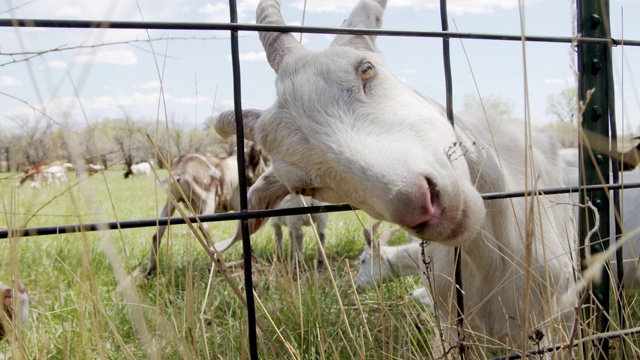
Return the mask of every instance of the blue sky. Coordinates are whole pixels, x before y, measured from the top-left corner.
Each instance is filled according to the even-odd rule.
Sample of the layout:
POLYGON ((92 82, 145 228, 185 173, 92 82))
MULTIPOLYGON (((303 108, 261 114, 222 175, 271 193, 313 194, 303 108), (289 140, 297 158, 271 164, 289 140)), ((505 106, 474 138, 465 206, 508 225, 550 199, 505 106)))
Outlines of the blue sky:
MULTIPOLYGON (((106 117, 128 116, 142 120, 162 119, 186 126, 201 126, 207 116, 232 108, 233 98, 229 37, 228 32, 59 29, 22 29, 0 28, 0 126, 11 128, 18 122, 35 121, 43 112, 60 124, 80 124, 98 121, 106 117), (23 52, 48 50, 61 47, 74 49, 51 52, 23 62, 23 52), (161 83, 164 91, 164 101, 160 94, 161 83)), ((151 0, 127 1, 101 0, 10 0, 0 4, 0 17, 103 20, 195 22, 228 22, 228 2, 212 0, 151 0)), ((524 83, 523 48, 521 43, 478 40, 454 40, 452 44, 454 105, 459 108, 466 94, 499 97, 513 103, 516 118, 524 118, 524 83)), ((378 47, 384 54, 391 71, 426 96, 445 102, 441 39, 378 37, 378 47)), ((568 44, 527 43, 525 48, 532 122, 545 124, 552 119, 545 113, 547 97, 575 84, 575 54, 568 44)), ((450 28, 465 32, 521 34, 517 0, 449 0, 450 28)), ((243 93, 243 107, 266 108, 274 102, 274 74, 267 63, 256 33, 241 32, 240 39, 243 93)), ((626 121, 618 127, 634 134, 640 125, 639 69, 632 65, 640 63, 640 47, 618 47, 614 53, 619 122, 626 121)), ((574 2, 569 0, 523 0, 525 7, 525 33, 531 35, 570 36, 574 34, 574 2)), ((389 0, 383 27, 389 29, 440 30, 438 0, 389 0)), ((305 26, 339 26, 357 0, 307 0, 305 26)), ((640 26, 636 20, 640 12, 640 0, 611 0, 613 37, 640 40, 640 26)), ((283 1, 283 15, 289 24, 300 25, 303 13, 301 0, 283 1)), ((238 1, 239 22, 253 23, 257 0, 238 1)), ((303 42, 308 48, 321 50, 328 46, 332 36, 304 34, 303 42)))

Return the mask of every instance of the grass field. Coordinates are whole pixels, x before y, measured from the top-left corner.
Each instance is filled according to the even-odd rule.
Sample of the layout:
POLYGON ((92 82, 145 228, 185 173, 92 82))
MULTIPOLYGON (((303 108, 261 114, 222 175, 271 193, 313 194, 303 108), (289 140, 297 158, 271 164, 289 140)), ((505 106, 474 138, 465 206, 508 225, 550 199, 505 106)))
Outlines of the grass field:
MULTIPOLYGON (((126 276, 146 259, 154 228, 145 228, 18 238, 0 240, 0 280, 7 282, 14 276, 22 280, 33 298, 29 329, 19 329, 9 341, 0 342, 0 359, 243 359, 249 356, 247 312, 233 288, 244 294, 243 269, 231 267, 228 282, 212 267, 208 257, 186 225, 178 225, 171 228, 160 249, 160 266, 155 277, 139 281, 133 292, 118 291, 118 278, 126 276)), ((253 236, 253 250, 258 260, 252 265, 258 327, 258 349, 261 359, 431 359, 438 333, 436 323, 429 311, 410 298, 410 291, 421 285, 418 278, 405 278, 361 294, 355 292, 352 281, 358 268, 358 257, 364 246, 362 226, 370 227, 373 220, 360 211, 330 214, 326 251, 329 269, 315 272, 316 241, 310 229, 306 229, 303 269, 292 277, 291 264, 274 262, 273 231, 268 225, 253 236)), ((105 221, 155 218, 167 198, 152 178, 123 179, 122 171, 109 171, 81 181, 71 174, 69 187, 17 188, 11 174, 1 177, 2 210, 0 228, 32 227, 105 221)), ((216 241, 228 238, 235 229, 235 221, 210 224, 210 235, 216 241)), ((226 263, 236 263, 242 259, 242 246, 238 244, 221 256, 226 263)), ((628 327, 637 326, 638 303, 634 294, 628 294, 627 301, 632 321, 628 327)), ((638 355, 637 336, 627 336, 627 353, 638 355)), ((391 241, 404 242, 406 235, 400 232, 391 241)), ((157 175, 161 178, 167 174, 160 169, 157 175)), ((287 238, 284 249, 292 250, 287 238)))
MULTIPOLYGON (((16 334, 12 340, 0 342, 0 357, 35 359, 126 359, 158 358, 177 359, 247 359, 249 348, 246 311, 230 285, 212 268, 209 259, 186 225, 172 227, 161 248, 159 269, 156 277, 138 282, 137 293, 124 295, 117 291, 117 278, 134 270, 148 254, 153 228, 146 228, 19 238, 0 241, 0 280, 8 282, 14 275, 23 281, 33 299, 29 328, 16 334)), ((357 268, 357 259, 364 246, 361 222, 370 227, 372 220, 362 212, 330 214, 326 251, 330 269, 318 273, 313 270, 317 242, 308 228, 305 237, 305 267, 294 282, 291 275, 291 264, 273 263, 274 248, 272 229, 268 225, 253 237, 253 248, 258 260, 254 265, 254 282, 257 311, 259 352, 262 359, 290 358, 311 359, 363 358, 372 359, 429 357, 432 332, 427 330, 425 309, 411 300, 408 293, 420 284, 418 279, 405 279, 357 296, 352 284, 357 268)), ((109 171, 81 182, 70 174, 70 188, 56 187, 34 189, 27 186, 16 188, 9 174, 2 179, 2 212, 0 228, 32 227, 102 221, 154 218, 166 199, 162 189, 155 187, 153 178, 123 179, 121 171, 109 171)), ((215 242, 229 237, 235 229, 235 222, 211 223, 210 232, 215 242)), ((237 245, 221 256, 226 263, 242 260, 241 245, 237 245)), ((244 295, 242 269, 232 269, 229 276, 244 295)), ((290 250, 290 242, 286 239, 284 248, 290 250)))

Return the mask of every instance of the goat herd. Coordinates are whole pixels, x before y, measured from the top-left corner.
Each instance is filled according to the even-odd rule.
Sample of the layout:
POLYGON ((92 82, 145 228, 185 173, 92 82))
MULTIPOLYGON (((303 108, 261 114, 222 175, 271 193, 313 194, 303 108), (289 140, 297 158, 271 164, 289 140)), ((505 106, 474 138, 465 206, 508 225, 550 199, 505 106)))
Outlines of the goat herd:
MULTIPOLYGON (((289 33, 259 32, 259 36, 276 76, 276 102, 266 110, 243 110, 244 137, 258 145, 246 153, 249 210, 318 203, 348 203, 377 219, 398 225, 419 241, 399 246, 387 246, 390 232, 377 236, 376 225, 372 231, 365 230, 366 247, 355 285, 362 290, 383 279, 419 273, 425 286, 413 294, 438 314, 446 340, 455 343, 461 330, 467 342, 521 349, 533 346, 531 333, 541 334, 536 345, 545 346, 568 341, 575 320, 577 301, 576 284, 580 278, 577 263, 576 194, 543 195, 485 201, 480 194, 578 185, 578 169, 571 166, 575 151, 561 151, 554 135, 543 130, 525 128, 523 123, 496 122, 482 118, 456 118, 452 127, 442 106, 416 92, 388 71, 383 58, 375 47, 375 35, 336 35, 330 47, 323 51, 309 51, 289 33), (463 329, 456 326, 453 247, 460 248, 465 312, 463 329), (271 166, 266 168, 260 159, 260 148, 270 156, 271 166)), ((201 214, 239 209, 236 157, 220 159, 193 154, 175 160, 168 179, 170 196, 201 214)), ((386 0, 360 0, 342 27, 380 29, 386 0)), ((624 282, 627 289, 640 289, 637 262, 640 248, 637 237, 625 242, 624 282)), ((308 215, 272 220, 280 250, 283 224, 289 227, 297 255, 302 243, 301 226, 310 224, 308 215)), ((261 0, 256 15, 257 24, 286 25, 280 13, 280 0, 261 0)), ((625 229, 640 227, 638 191, 623 191, 625 229)), ((155 269, 157 250, 166 227, 160 226, 153 238, 149 261, 134 272, 135 276, 150 275, 155 269)), ((224 139, 235 135, 235 113, 227 110, 216 118, 215 129, 224 139)), ((320 241, 324 242, 327 214, 312 216, 320 241)), ((231 238, 215 244, 215 250, 222 253, 241 238, 239 226, 231 238)), ((172 216, 176 204, 168 199, 160 216, 172 216)), ((265 223, 265 219, 249 220, 249 230, 253 234, 265 223)), ((640 181, 639 171, 626 172, 625 181, 640 181)), ((55 172, 42 170, 37 173, 52 180, 55 172)), ((131 167, 127 173, 135 175, 148 170, 131 167)))

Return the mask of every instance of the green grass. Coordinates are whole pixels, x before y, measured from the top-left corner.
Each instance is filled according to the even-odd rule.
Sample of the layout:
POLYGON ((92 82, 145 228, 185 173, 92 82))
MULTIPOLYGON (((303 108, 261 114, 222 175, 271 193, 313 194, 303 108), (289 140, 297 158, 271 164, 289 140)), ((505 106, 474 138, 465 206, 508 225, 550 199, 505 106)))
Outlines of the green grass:
MULTIPOLYGON (((213 271, 210 259, 186 224, 170 227, 160 250, 158 271, 155 277, 137 282, 133 292, 120 292, 118 279, 134 270, 147 257, 154 228, 145 228, 14 238, 0 240, 0 280, 6 282, 15 276, 23 281, 33 298, 29 329, 19 329, 9 341, 0 341, 0 359, 223 359, 244 359, 249 357, 249 333, 246 307, 233 290, 245 291, 243 270, 237 266, 229 269, 229 283, 218 271, 213 271)), ((352 283, 363 247, 362 226, 370 227, 373 220, 360 211, 330 214, 326 251, 329 269, 315 271, 316 241, 310 229, 306 228, 303 268, 292 276, 292 263, 274 262, 275 250, 272 229, 267 225, 252 237, 252 248, 258 260, 252 264, 258 325, 258 352, 262 359, 421 359, 433 357, 433 346, 438 346, 436 322, 428 312, 409 297, 410 291, 421 286, 418 278, 405 278, 361 294, 355 293, 352 283)), ((70 187, 16 188, 10 174, 0 179, 1 210, 0 228, 33 227, 107 221, 155 218, 167 198, 152 178, 123 179, 121 171, 109 171, 82 181, 70 174, 70 187)), ((209 233, 214 241, 226 239, 234 233, 236 222, 210 223, 209 233)), ((634 293, 628 293, 629 327, 638 326, 640 306, 634 293)), ((242 247, 239 243, 220 257, 227 264, 239 264, 242 259, 242 247)), ((637 336, 628 336, 627 354, 633 358, 638 355, 637 336)), ((619 358, 619 342, 614 341, 610 359, 619 358)), ((403 242, 406 234, 398 233, 391 240, 392 245, 403 242)), ((284 249, 290 253, 292 244, 286 239, 284 249)), ((167 173, 159 171, 159 178, 167 173)))
MULTIPOLYGON (((156 277, 138 282, 134 294, 118 292, 118 276, 133 271, 147 257, 154 228, 145 228, 18 238, 0 240, 0 280, 8 282, 14 275, 22 280, 33 298, 29 329, 18 331, 10 341, 0 342, 0 359, 10 355, 15 359, 126 359, 240 359, 249 357, 247 312, 232 287, 239 288, 244 296, 244 277, 242 269, 232 268, 229 273, 233 286, 212 268, 209 258, 186 225, 171 227, 160 249, 160 265, 156 277)), ((317 246, 310 229, 306 229, 303 270, 291 277, 291 263, 273 263, 274 249, 272 229, 268 225, 252 237, 252 246, 258 261, 253 264, 253 278, 256 301, 259 353, 261 358, 335 359, 339 358, 394 359, 429 358, 432 334, 424 308, 410 300, 409 293, 420 284, 416 279, 407 278, 359 295, 352 288, 352 278, 357 271, 357 258, 364 247, 361 222, 370 227, 372 220, 360 211, 330 214, 326 251, 329 268, 319 272, 313 270, 317 246)), ((70 174, 70 188, 56 187, 37 189, 13 186, 17 179, 4 176, 0 182, 1 205, 0 228, 33 227, 156 217, 167 198, 152 178, 123 179, 121 171, 109 171, 80 182, 70 174)), ((218 242, 234 234, 235 222, 210 223, 210 236, 218 242)), ((242 246, 238 244, 220 257, 229 264, 242 260, 242 246)), ((286 238, 285 249, 290 251, 291 245, 286 238)))

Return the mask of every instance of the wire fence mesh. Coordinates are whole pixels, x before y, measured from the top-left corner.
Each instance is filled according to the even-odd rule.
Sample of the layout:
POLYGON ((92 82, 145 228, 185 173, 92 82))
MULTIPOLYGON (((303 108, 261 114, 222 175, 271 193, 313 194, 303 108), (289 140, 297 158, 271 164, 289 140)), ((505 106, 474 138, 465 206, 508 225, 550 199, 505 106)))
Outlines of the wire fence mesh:
MULTIPOLYGON (((50 20, 42 19, 0 19, 0 27, 66 28, 89 29, 97 28, 112 29, 219 30, 229 31, 232 35, 230 40, 235 92, 235 109, 239 115, 242 108, 241 97, 239 53, 238 46, 240 40, 237 36, 239 32, 254 32, 258 31, 324 34, 346 34, 403 37, 438 38, 447 39, 464 39, 505 41, 562 43, 578 45, 585 44, 611 46, 640 46, 640 40, 626 39, 614 39, 610 37, 565 37, 498 34, 461 33, 448 31, 448 27, 443 22, 443 31, 438 32, 420 31, 357 29, 330 27, 284 26, 249 24, 237 23, 237 11, 235 1, 230 0, 231 23, 187 23, 111 21, 107 22, 50 20)), ((240 220, 242 225, 245 260, 246 299, 253 299, 253 291, 251 267, 251 249, 246 220, 257 218, 329 212, 351 211, 355 209, 348 205, 331 205, 312 207, 269 210, 248 210, 246 184, 242 183, 241 188, 241 211, 235 213, 217 214, 205 214, 200 216, 145 219, 82 224, 0 230, 0 238, 5 238, 120 229, 162 226, 160 225, 240 220)), ((640 187, 639 184, 610 184, 511 192, 481 195, 485 201, 542 194, 574 193, 580 191, 592 191, 600 189, 613 190, 640 187)), ((258 358, 258 347, 254 312, 249 321, 251 358, 258 358)), ((243 183, 245 178, 244 170, 243 141, 237 141, 239 178, 243 183)), ((238 114, 236 126, 241 135, 242 122, 238 114)), ((255 311, 255 306, 252 300, 247 305, 250 313, 255 311)), ((448 100, 448 108, 452 118, 452 107, 448 100)), ((446 9, 446 1, 441 1, 441 6, 446 9)), ((507 358, 515 358, 522 355, 514 355, 507 358)), ((445 11, 442 19, 447 18, 445 11)), ((604 337, 612 337, 606 333, 604 337)), ((534 353, 540 354, 543 350, 534 353)))

